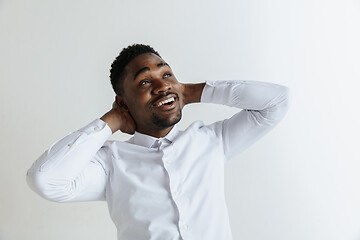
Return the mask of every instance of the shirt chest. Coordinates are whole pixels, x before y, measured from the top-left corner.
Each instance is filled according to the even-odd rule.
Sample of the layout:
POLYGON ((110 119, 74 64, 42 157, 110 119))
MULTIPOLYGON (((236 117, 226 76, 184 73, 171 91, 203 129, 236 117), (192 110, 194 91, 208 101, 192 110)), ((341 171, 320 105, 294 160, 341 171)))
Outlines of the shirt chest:
POLYGON ((209 138, 201 136, 197 137, 178 139, 171 144, 161 149, 151 149, 138 146, 133 146, 123 151, 118 151, 117 156, 113 160, 111 169, 109 175, 109 180, 107 190, 107 196, 112 201, 116 199, 117 204, 121 204, 121 208, 127 208, 130 206, 140 206, 142 207, 158 205, 159 206, 168 204, 168 201, 191 202, 197 195, 206 196, 209 192, 222 190, 223 184, 223 169, 224 161, 221 147, 215 143, 209 138))

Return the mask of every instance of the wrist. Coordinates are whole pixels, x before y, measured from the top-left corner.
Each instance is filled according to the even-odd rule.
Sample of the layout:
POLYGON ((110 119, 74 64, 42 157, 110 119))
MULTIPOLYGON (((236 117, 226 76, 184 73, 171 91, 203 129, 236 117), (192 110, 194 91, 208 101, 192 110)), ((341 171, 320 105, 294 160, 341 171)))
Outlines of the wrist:
POLYGON ((199 83, 195 84, 184 84, 184 94, 183 92, 184 100, 184 105, 192 103, 200 102, 201 98, 201 95, 205 85, 205 83, 199 83))
POLYGON ((103 115, 100 119, 103 121, 109 126, 113 133, 119 130, 121 126, 121 119, 119 119, 118 115, 112 108, 111 110, 103 115))

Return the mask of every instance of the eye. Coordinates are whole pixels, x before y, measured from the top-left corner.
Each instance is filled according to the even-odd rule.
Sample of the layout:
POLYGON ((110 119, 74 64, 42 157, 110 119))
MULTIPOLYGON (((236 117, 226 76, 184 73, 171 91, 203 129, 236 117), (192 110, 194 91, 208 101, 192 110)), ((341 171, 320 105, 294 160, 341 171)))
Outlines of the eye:
POLYGON ((139 82, 139 86, 142 86, 147 84, 151 82, 147 80, 143 80, 139 82))
POLYGON ((163 77, 167 78, 172 76, 172 74, 168 73, 167 73, 163 75, 165 76, 163 77))

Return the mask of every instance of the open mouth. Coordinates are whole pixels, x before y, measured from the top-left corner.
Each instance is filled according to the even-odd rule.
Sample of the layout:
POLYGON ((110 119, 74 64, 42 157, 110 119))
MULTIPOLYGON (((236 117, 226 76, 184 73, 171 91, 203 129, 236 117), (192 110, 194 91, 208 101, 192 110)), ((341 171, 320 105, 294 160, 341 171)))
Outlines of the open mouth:
POLYGON ((171 105, 175 100, 175 98, 173 97, 166 99, 157 103, 157 104, 154 106, 159 107, 163 105, 171 105))
POLYGON ((156 101, 153 105, 156 108, 163 110, 170 110, 174 108, 175 107, 176 97, 174 94, 171 94, 156 101))

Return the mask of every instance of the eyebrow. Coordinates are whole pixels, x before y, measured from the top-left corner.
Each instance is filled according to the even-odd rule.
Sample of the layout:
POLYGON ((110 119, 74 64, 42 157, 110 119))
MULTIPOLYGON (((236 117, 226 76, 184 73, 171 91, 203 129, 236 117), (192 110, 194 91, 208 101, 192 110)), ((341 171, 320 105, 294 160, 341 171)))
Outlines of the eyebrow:
MULTIPOLYGON (((144 73, 142 72, 150 71, 150 68, 149 67, 146 67, 142 68, 135 73, 133 81, 134 80, 135 80, 139 74, 144 73)), ((162 63, 159 63, 158 62, 157 67, 161 68, 160 67, 168 66, 170 69, 170 66, 165 62, 160 62, 162 63)))

